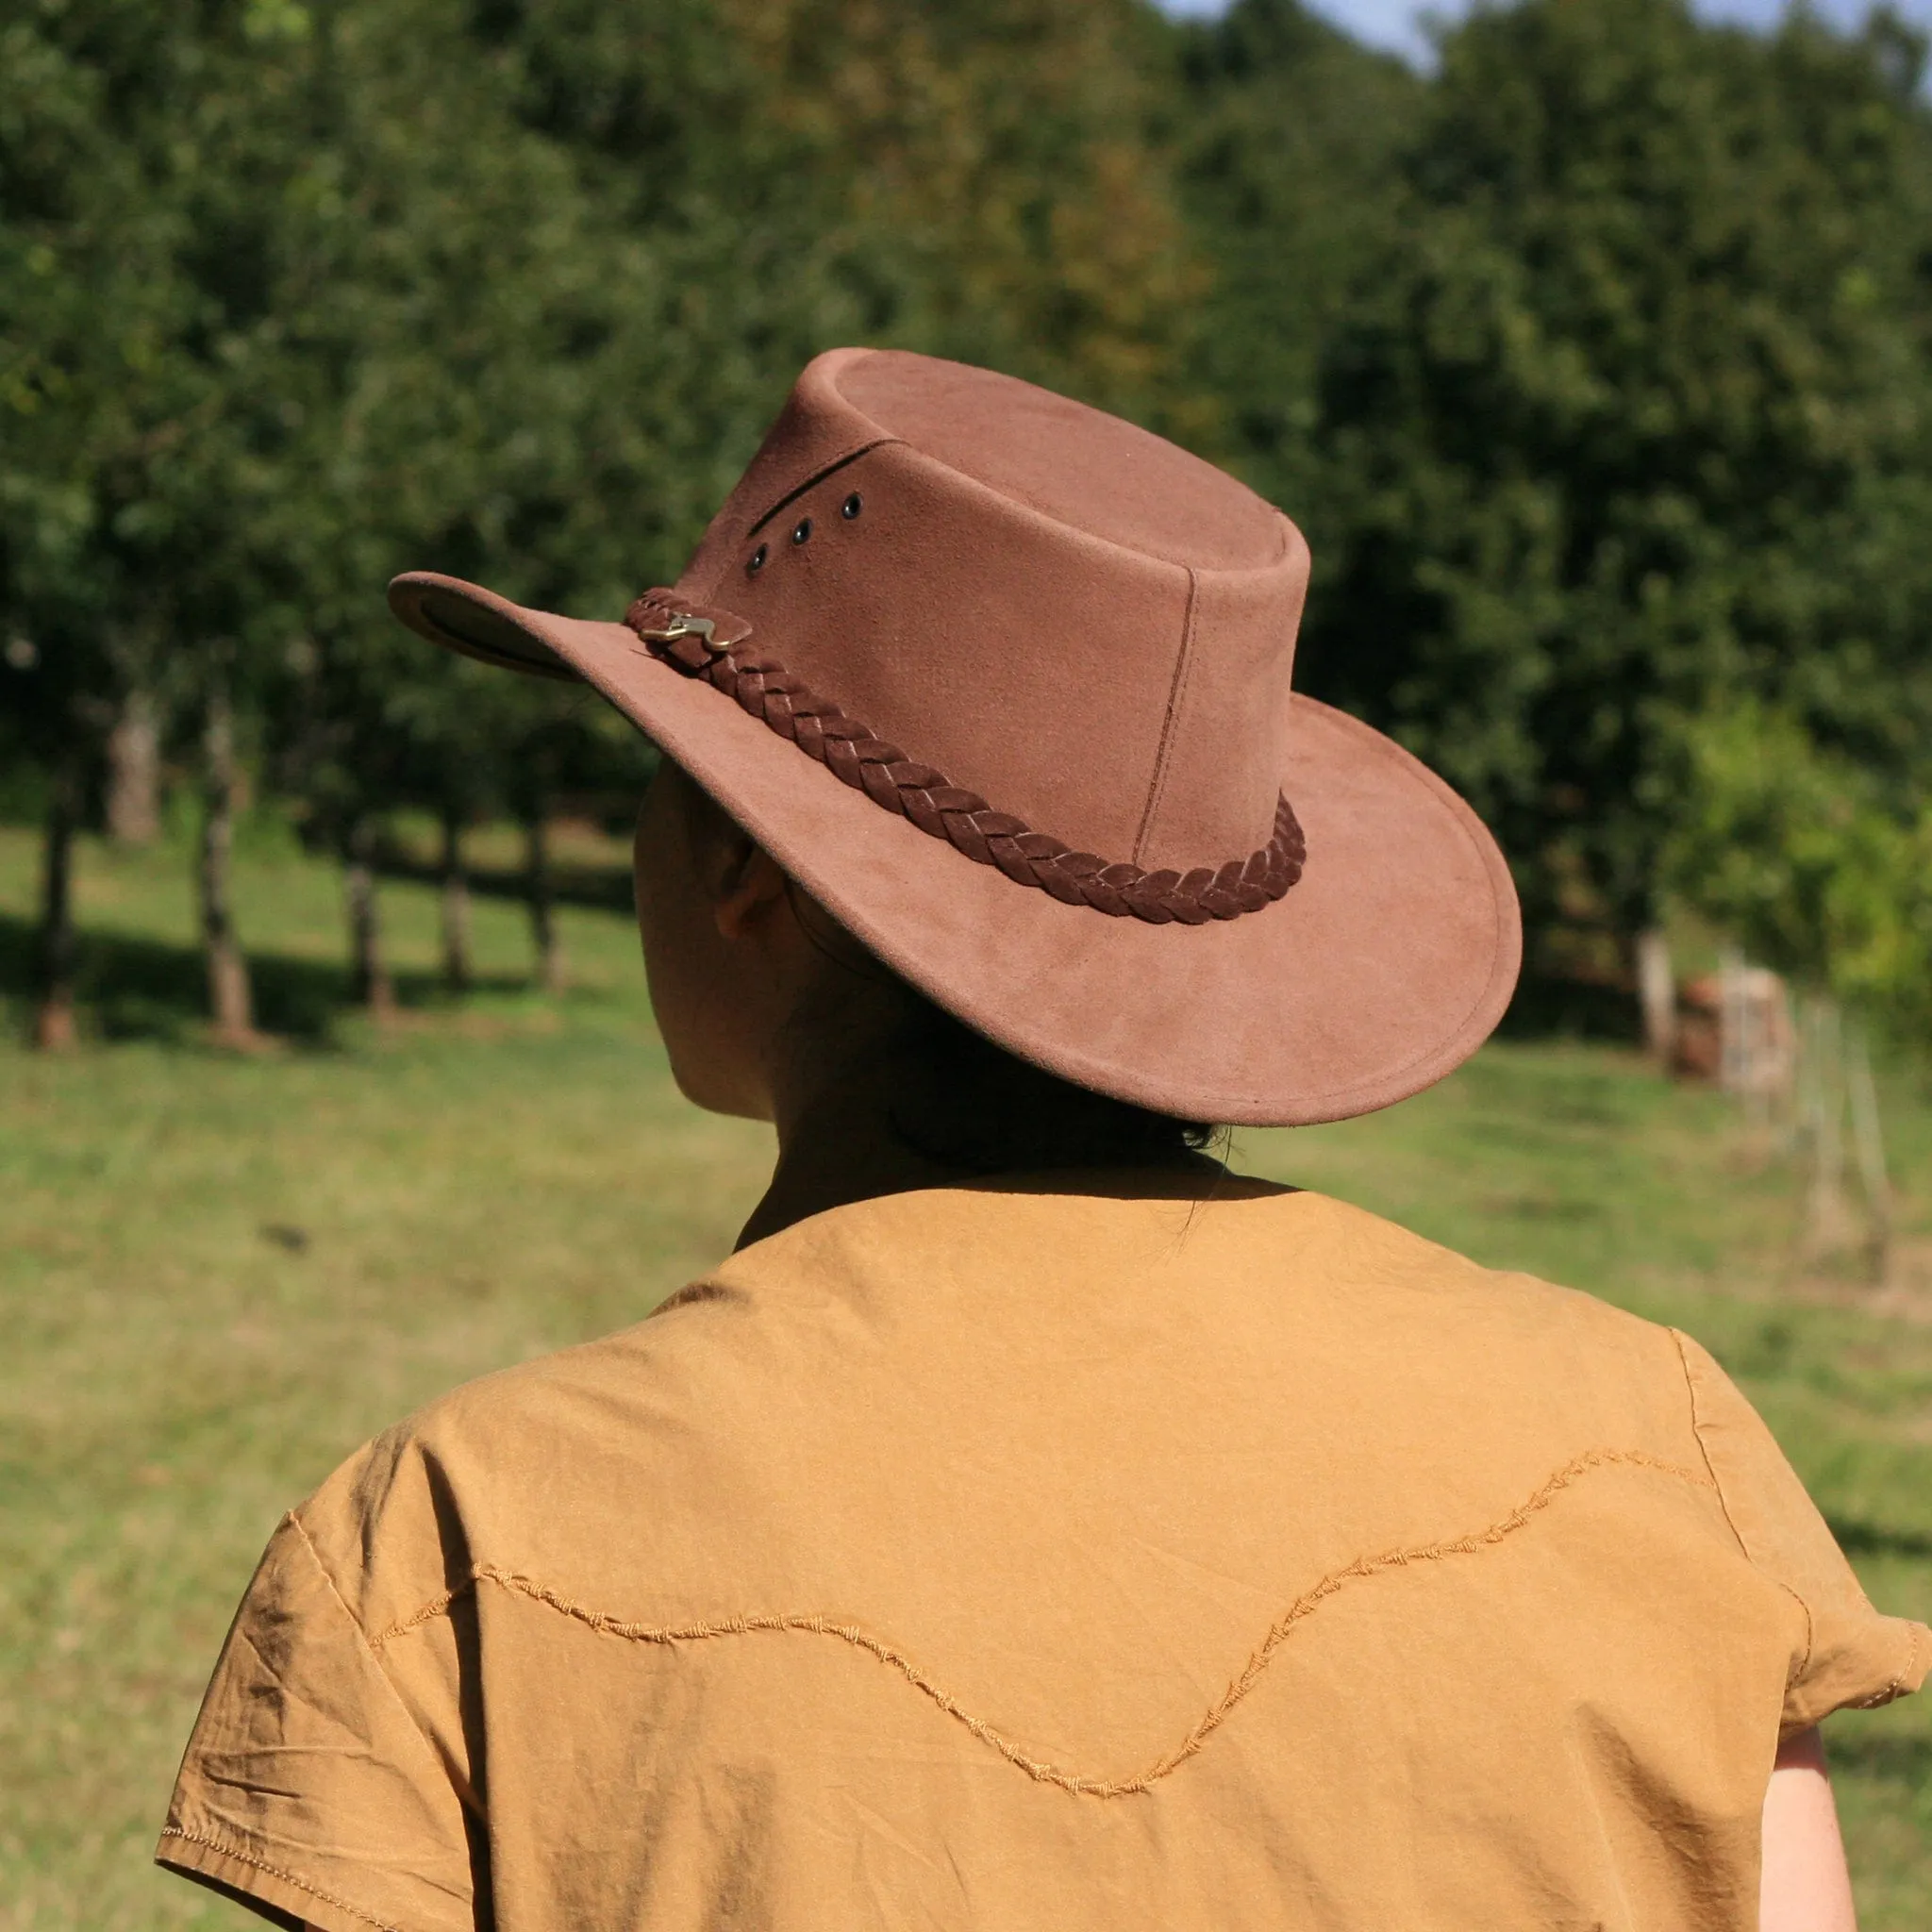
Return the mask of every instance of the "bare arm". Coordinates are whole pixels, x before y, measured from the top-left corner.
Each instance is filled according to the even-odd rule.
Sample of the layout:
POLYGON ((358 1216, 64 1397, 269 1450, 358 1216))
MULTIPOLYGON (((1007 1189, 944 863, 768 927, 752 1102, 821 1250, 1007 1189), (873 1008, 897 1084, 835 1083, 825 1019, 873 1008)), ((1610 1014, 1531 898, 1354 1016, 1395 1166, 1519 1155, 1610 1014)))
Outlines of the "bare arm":
POLYGON ((1763 1815, 1759 1932, 1856 1932, 1855 1907, 1821 1738, 1816 1727, 1792 1735, 1780 1745, 1766 1795, 1763 1815))

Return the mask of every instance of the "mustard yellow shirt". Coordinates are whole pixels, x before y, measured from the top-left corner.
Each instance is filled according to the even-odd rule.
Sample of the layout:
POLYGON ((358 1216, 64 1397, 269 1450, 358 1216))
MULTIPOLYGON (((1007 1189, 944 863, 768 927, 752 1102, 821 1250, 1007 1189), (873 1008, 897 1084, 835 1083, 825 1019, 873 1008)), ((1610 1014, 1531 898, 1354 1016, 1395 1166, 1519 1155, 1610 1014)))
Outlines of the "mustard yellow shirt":
POLYGON ((907 1193, 830 1211, 745 1250, 629 1331, 464 1387, 359 1451, 274 1537, 224 1651, 188 1752, 158 1855, 164 1863, 333 1932, 696 1932, 696 1928, 1194 1929, 1753 1928, 1760 1807, 1779 1730, 1915 1689, 1932 1657, 1924 1627, 1875 1614, 1762 1423, 1696 1343, 1574 1292, 1480 1267, 1333 1199, 1232 1181, 1208 1203, 1060 1181, 907 1193))

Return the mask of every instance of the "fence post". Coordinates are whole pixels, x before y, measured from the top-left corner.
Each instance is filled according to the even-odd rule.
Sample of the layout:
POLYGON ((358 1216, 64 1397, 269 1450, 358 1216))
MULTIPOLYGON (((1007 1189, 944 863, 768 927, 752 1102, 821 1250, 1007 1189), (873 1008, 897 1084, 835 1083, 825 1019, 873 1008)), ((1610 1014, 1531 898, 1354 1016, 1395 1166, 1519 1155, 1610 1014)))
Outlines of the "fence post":
POLYGON ((1854 1143, 1872 1224, 1871 1248, 1875 1276, 1881 1284, 1888 1276, 1892 1230, 1892 1198, 1883 1141, 1882 1122, 1867 1039, 1861 1026, 1849 1029, 1846 1060, 1847 1082, 1854 1143))

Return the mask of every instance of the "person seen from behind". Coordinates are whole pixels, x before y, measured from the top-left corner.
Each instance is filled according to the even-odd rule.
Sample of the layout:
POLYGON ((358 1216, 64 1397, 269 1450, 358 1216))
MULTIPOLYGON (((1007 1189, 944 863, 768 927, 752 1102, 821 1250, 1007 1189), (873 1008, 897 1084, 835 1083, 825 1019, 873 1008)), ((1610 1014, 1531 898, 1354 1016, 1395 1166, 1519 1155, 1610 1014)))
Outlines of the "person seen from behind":
POLYGON ((677 1082, 697 1106, 774 1124, 776 1169, 733 1255, 629 1330, 461 1388, 359 1450, 276 1531, 239 1613, 190 1743, 157 1857, 278 1924, 338 1932, 698 1932, 699 1927, 1416 1931, 1843 1932, 1854 1917, 1817 1724, 1919 1687, 1932 1634, 1874 1611, 1763 1424, 1698 1343, 1575 1292, 1477 1265, 1333 1198, 1240 1176, 1214 1156, 1218 1127, 1335 1121, 1402 1101, 1474 1053, 1508 1003, 1521 948, 1508 870, 1469 807, 1387 737, 1290 689, 1309 554, 1292 524, 1224 474, 1135 426, 1007 377, 904 353, 837 350, 814 361, 675 586, 645 591, 619 624, 539 612, 431 573, 391 587, 400 619, 439 644, 524 672, 589 680, 662 752, 637 829, 636 891, 650 991, 677 1082))

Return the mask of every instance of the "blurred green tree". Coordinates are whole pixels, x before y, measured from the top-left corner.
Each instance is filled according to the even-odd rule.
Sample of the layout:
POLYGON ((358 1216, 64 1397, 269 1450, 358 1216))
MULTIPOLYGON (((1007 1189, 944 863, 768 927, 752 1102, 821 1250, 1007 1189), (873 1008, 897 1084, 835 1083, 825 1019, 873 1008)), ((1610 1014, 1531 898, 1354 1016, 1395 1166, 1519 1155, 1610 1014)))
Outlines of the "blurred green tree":
MULTIPOLYGON (((344 9, 330 31, 329 90, 293 216, 279 314, 319 392, 307 412, 318 487, 287 535, 311 590, 306 619, 313 672, 288 710, 288 760, 345 851, 399 797, 428 804, 444 824, 445 875, 458 879, 458 825, 489 797, 525 823, 532 927, 542 978, 559 978, 543 828, 550 803, 591 771, 641 773, 564 691, 522 682, 492 689, 396 633, 371 591, 394 569, 419 565, 480 577, 528 602, 610 614, 675 570, 748 455, 796 366, 822 346, 856 339, 900 341, 990 359, 1144 412, 1157 409, 1174 313, 1159 277, 1182 275, 1179 231, 1157 166, 1136 151, 1148 89, 1141 65, 1108 39, 1137 8, 1031 4, 965 31, 946 10, 498 4, 472 12, 422 0, 399 9, 344 9), (473 65, 447 58, 468 31, 473 65), (1025 41, 1050 60, 1016 61, 1025 41)), ((350 864, 358 985, 378 989, 367 866, 350 864)), ((462 974, 456 924, 444 944, 449 977, 462 974)))
POLYGON ((1922 1031, 1932 1015, 1932 802, 1922 802, 1915 817, 1900 817, 1896 795, 1870 767, 1820 748, 1794 713, 1748 697, 1697 722, 1687 733, 1684 810, 1664 849, 1665 884, 1762 959, 1799 982, 1907 1030, 1922 1031))
POLYGON ((1175 35, 1178 74, 1162 133, 1172 153, 1193 242, 1207 272, 1183 364, 1183 380, 1214 407, 1207 451, 1237 467, 1251 485, 1303 523, 1325 552, 1326 522, 1314 444, 1324 349, 1350 320, 1361 277, 1387 258, 1396 235, 1405 152, 1426 102, 1426 83, 1398 60, 1364 48, 1296 0, 1238 0, 1220 19, 1181 22, 1175 35))
POLYGON ((618 548, 592 454, 639 472, 659 452, 611 428, 608 391, 645 321, 625 306, 638 289, 619 239, 599 232, 570 158, 517 117, 514 74, 476 51, 454 60, 470 25, 467 8, 438 0, 341 8, 318 24, 303 87, 310 137, 280 217, 275 267, 291 394, 299 396, 300 458, 270 520, 301 586, 299 623, 273 729, 276 770, 308 802, 309 833, 342 858, 353 991, 379 1013, 393 1004, 381 937, 376 877, 383 819, 401 804, 427 807, 445 828, 448 976, 465 977, 459 835, 466 822, 507 801, 523 738, 570 699, 501 681, 422 645, 389 618, 380 589, 396 570, 425 566, 480 575, 535 601, 595 595, 618 548))
POLYGON ((979 0, 972 8, 880 0, 721 0, 721 16, 746 54, 775 131, 793 147, 791 166, 818 190, 818 224, 874 313, 868 338, 997 366, 1145 421, 1188 408, 1177 359, 1193 328, 1192 308, 1205 287, 1166 165, 1150 134, 1161 108, 1165 29, 1138 0, 979 0))
POLYGON ((804 358, 840 341, 881 342, 979 359, 1132 413, 1159 415, 1181 396, 1174 358, 1201 283, 1163 157, 1149 135, 1163 103, 1171 28, 1139 0, 984 0, 971 8, 870 0, 495 0, 480 13, 486 34, 520 62, 525 117, 581 158, 610 219, 653 258, 664 317, 696 350, 688 389, 629 396, 630 408, 675 416, 667 440, 717 453, 692 472, 691 502, 715 504, 804 358))
POLYGON ((1932 575, 1923 537, 1932 443, 1927 343, 1932 130, 1919 88, 1924 44, 1885 15, 1849 40, 1797 13, 1771 40, 1697 25, 1681 0, 1532 0, 1478 13, 1441 40, 1441 72, 1410 160, 1403 227, 1329 348, 1321 424, 1329 554, 1312 610, 1307 658, 1310 689, 1385 724, 1469 791, 1506 839, 1536 924, 1588 909, 1625 942, 1657 916, 1663 845, 1686 812, 1684 739, 1690 723, 1750 692, 1790 706, 1822 745, 1864 763, 1900 796, 1921 784, 1932 708, 1932 575))
POLYGON ((66 850, 113 726, 134 701, 194 706, 204 717, 210 805, 197 869, 216 1030, 238 1043, 252 1038, 246 978, 226 910, 225 836, 234 787, 232 706, 262 601, 247 541, 254 472, 245 451, 264 426, 235 401, 258 345, 259 313, 225 242, 233 227, 225 188, 248 175, 231 111, 236 93, 214 79, 246 44, 244 9, 211 8, 196 33, 114 0, 18 13, 0 27, 0 340, 8 344, 0 391, 0 593, 18 704, 35 719, 31 744, 49 775, 40 1037, 53 1043, 69 1035, 74 955, 66 850), (212 643, 200 655, 175 648, 184 629, 212 643))
POLYGON ((441 824, 449 979, 461 981, 462 829, 498 810, 525 822, 539 971, 558 974, 543 826, 560 797, 641 771, 643 749, 568 690, 501 679, 418 646, 387 618, 379 587, 398 568, 438 567, 550 607, 609 616, 676 569, 806 358, 839 341, 889 342, 994 364, 1137 416, 1237 464, 1307 525, 1318 558, 1303 681, 1411 741, 1474 796, 1518 858, 1534 922, 1583 909, 1627 941, 1719 823, 1788 854, 1728 778, 1724 717, 1787 719, 1838 797, 1851 770, 1886 824, 1918 825, 1932 708, 1932 551, 1920 537, 1932 508, 1932 123, 1919 90, 1924 46, 1888 15, 1849 39, 1798 16, 1769 41, 1696 25, 1680 0, 1524 0, 1448 32, 1434 81, 1358 49, 1293 0, 1241 0, 1217 24, 1176 26, 1136 0, 217 0, 179 16, 118 0, 64 0, 0 22, 0 691, 47 810, 42 1031, 64 1033, 75 971, 66 850, 99 798, 116 728, 152 713, 202 774, 198 895, 217 1025, 248 1038, 247 987, 226 889, 225 845, 248 765, 302 794, 311 832, 343 854, 357 981, 377 1002, 384 984, 373 867, 384 817, 406 803, 441 824))

